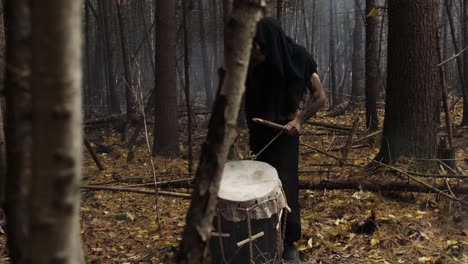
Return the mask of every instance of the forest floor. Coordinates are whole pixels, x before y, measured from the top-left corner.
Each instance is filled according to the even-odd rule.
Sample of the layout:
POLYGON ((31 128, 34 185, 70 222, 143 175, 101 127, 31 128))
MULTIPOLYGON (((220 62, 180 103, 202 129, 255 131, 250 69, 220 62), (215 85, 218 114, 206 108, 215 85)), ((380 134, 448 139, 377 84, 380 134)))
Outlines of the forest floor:
MULTIPOLYGON (((303 234, 298 246, 304 263, 468 263, 468 212, 458 204, 435 194, 399 192, 381 193, 355 190, 300 190, 303 234), (375 213, 375 230, 361 233, 354 228, 357 223, 366 221, 375 213)), ((177 249, 185 222, 186 211, 189 205, 189 199, 160 195, 156 202, 155 195, 124 192, 93 191, 83 191, 81 210, 82 242, 87 263, 172 263, 177 249), (159 204, 160 228, 158 226, 156 204, 159 204)), ((127 144, 120 142, 120 134, 108 127, 100 127, 87 132, 87 137, 99 152, 98 157, 105 166, 105 170, 99 172, 88 153, 84 152, 83 168, 84 184, 89 185, 112 186, 142 189, 141 184, 154 182, 151 160, 145 138, 141 135, 135 153, 135 161, 127 163, 127 144)), ((348 158, 349 166, 339 166, 336 160, 313 151, 302 145, 300 151, 300 181, 323 179, 351 179, 370 176, 364 168, 378 152, 379 144, 378 140, 366 140, 350 150, 348 158)), ((158 181, 188 178, 187 169, 187 150, 186 117, 181 116, 181 155, 173 158, 158 156, 153 159, 158 181)), ((349 132, 307 125, 301 143, 319 148, 335 156, 342 155, 333 148, 344 146, 349 132)), ((326 112, 320 112, 313 121, 331 123, 350 128, 356 116, 360 118, 359 129, 356 138, 364 136, 364 111, 355 110, 338 117, 327 117, 326 112)), ((468 128, 454 128, 457 164, 464 175, 468 174, 468 128)), ((207 115, 197 115, 194 135, 195 164, 197 164, 200 147, 206 135, 207 115)), ((242 153, 246 156, 247 142, 247 132, 244 128, 241 132, 239 145, 242 153)), ((8 258, 5 250, 0 253, 0 262, 5 263, 8 258)), ((459 123, 461 109, 455 108, 455 123, 459 123)), ((164 189, 179 193, 189 193, 188 189, 175 189, 164 189)), ((0 246, 5 249, 5 235, 0 235, 0 246)), ((403 170, 409 167, 408 163, 394 165, 403 170)), ((380 171, 380 177, 395 177, 380 171)))

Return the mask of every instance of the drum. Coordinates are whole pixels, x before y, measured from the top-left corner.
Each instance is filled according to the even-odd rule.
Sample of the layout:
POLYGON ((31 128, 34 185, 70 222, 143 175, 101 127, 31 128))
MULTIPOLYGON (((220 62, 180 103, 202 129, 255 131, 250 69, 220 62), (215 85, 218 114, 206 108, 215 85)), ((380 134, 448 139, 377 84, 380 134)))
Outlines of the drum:
POLYGON ((283 232, 282 220, 288 209, 286 199, 281 186, 281 182, 275 169, 269 164, 262 162, 245 160, 229 162, 225 165, 218 195, 217 212, 214 219, 212 237, 210 243, 212 263, 237 263, 241 264, 250 263, 281 263, 283 232))

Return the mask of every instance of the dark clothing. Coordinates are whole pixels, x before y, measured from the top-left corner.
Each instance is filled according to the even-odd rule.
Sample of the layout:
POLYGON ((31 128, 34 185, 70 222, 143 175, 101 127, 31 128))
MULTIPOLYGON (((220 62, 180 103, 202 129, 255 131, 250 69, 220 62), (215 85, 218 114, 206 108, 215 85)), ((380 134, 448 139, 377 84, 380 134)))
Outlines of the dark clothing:
MULTIPOLYGON (((285 241, 292 242, 298 241, 301 237, 300 211, 298 197, 299 186, 298 177, 298 165, 299 143, 299 137, 291 136, 286 134, 282 134, 263 152, 258 156, 257 160, 265 162, 273 166, 277 171, 287 198, 288 205, 293 211, 287 215, 285 237, 285 241)), ((271 141, 280 131, 271 128, 256 124, 249 125, 250 135, 250 147, 252 152, 257 153, 271 141)), ((288 121, 278 122, 285 125, 288 121)))
MULTIPOLYGON (((270 120, 284 125, 289 121, 282 118, 296 112, 303 97, 308 83, 312 75, 317 70, 315 62, 305 48, 294 43, 284 32, 278 23, 273 18, 264 18, 257 25, 257 32, 254 40, 258 43, 266 60, 260 64, 250 63, 246 84, 246 114, 250 137, 250 147, 255 155, 264 147, 280 132, 251 122, 251 118, 264 118, 270 116, 270 120)), ((298 198, 298 170, 299 138, 283 134, 278 138, 258 157, 258 161, 263 161, 271 165, 277 170, 283 186, 289 206, 293 211, 287 216, 285 238, 286 242, 294 242, 300 239, 301 233, 300 212, 298 198)))
POLYGON ((262 52, 265 56, 265 61, 260 64, 250 63, 248 73, 246 84, 246 111, 248 120, 254 117, 262 117, 262 113, 273 113, 277 120, 282 116, 286 116, 293 113, 297 110, 305 92, 306 87, 313 73, 317 71, 317 67, 315 62, 305 48, 293 42, 291 38, 287 37, 278 23, 273 18, 265 18, 258 22, 256 34, 254 40, 260 45, 262 52))

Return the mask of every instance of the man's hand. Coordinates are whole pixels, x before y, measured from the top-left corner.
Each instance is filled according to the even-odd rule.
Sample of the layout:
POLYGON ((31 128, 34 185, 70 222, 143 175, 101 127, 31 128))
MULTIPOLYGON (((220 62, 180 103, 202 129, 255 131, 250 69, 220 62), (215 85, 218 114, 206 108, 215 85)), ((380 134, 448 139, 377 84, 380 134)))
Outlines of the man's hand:
POLYGON ((299 135, 301 131, 301 123, 298 118, 295 118, 295 119, 291 121, 285 126, 287 130, 289 135, 294 136, 299 136, 299 135))

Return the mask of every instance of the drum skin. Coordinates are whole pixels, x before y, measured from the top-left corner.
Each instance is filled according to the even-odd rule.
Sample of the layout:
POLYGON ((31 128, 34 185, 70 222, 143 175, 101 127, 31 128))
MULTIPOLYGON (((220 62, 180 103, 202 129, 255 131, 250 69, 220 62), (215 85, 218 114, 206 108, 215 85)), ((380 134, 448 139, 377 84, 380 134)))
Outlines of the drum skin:
POLYGON ((256 264, 265 263, 280 263, 282 246, 282 233, 279 215, 285 215, 281 212, 288 210, 284 194, 281 187, 281 182, 275 169, 267 163, 255 161, 232 161, 225 164, 218 196, 218 203, 217 212, 213 224, 213 232, 210 244, 212 263, 228 263, 239 264, 250 263, 251 257, 256 264), (251 253, 249 242, 238 247, 238 243, 249 239, 249 226, 251 235, 254 236, 263 232, 263 235, 253 240, 251 253))

